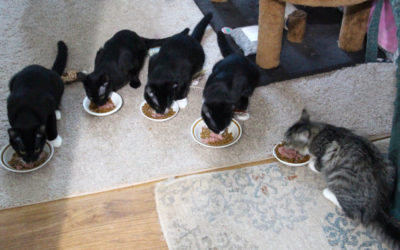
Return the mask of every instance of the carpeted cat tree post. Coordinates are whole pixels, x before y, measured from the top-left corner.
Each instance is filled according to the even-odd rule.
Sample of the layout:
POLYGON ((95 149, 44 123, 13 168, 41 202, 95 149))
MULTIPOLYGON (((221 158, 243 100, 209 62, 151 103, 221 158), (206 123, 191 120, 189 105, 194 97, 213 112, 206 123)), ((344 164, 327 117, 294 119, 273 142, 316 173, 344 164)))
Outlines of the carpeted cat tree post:
POLYGON ((258 45, 256 61, 259 66, 265 69, 269 69, 277 67, 280 63, 280 59, 284 19, 285 6, 286 2, 298 5, 302 5, 318 7, 331 7, 346 6, 342 22, 338 46, 342 49, 349 52, 353 52, 361 50, 363 46, 371 3, 369 0, 259 0, 259 20, 258 45))

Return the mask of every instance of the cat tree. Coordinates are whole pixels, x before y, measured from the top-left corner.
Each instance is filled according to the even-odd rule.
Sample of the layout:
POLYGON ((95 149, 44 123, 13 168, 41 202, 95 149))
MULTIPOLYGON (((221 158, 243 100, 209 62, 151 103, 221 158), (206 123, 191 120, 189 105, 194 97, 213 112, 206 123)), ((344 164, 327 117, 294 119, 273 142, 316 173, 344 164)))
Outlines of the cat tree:
POLYGON ((286 2, 298 5, 302 5, 316 7, 332 7, 345 6, 339 38, 338 46, 342 49, 348 52, 355 52, 363 49, 364 39, 366 33, 369 14, 371 6, 371 1, 367 0, 259 0, 259 21, 258 44, 256 60, 259 66, 266 69, 270 69, 279 66, 280 62, 280 57, 282 42, 282 37, 284 26, 284 18, 286 2))

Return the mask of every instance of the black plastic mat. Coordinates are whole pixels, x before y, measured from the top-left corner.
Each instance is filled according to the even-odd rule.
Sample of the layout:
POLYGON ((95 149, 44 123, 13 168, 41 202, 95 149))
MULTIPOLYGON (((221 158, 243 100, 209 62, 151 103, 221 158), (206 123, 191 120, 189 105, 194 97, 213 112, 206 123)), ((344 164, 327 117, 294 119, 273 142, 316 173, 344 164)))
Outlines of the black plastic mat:
MULTIPOLYGON (((333 70, 352 65, 363 63, 364 61, 365 50, 354 53, 349 53, 338 48, 338 41, 342 16, 342 12, 336 8, 317 8, 296 6, 306 11, 308 15, 306 33, 303 42, 299 44, 289 42, 286 38, 286 31, 284 31, 280 65, 277 69, 265 70, 260 85, 265 85, 271 82, 281 81, 333 70)), ((213 3, 209 0, 194 0, 203 13, 207 13, 212 12, 214 16, 211 25, 216 32, 223 27, 229 27, 234 28, 255 25, 258 23, 258 0, 230 0, 226 3, 213 3)), ((248 57, 255 62, 255 54, 248 57)), ((231 44, 235 43, 230 39, 231 44)))

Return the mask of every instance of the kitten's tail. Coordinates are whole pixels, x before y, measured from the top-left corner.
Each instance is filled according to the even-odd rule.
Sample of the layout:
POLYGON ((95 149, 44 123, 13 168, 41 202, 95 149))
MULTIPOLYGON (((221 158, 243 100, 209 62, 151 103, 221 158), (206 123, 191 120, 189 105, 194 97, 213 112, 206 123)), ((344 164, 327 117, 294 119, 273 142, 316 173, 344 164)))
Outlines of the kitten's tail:
POLYGON ((218 31, 217 36, 218 43, 221 53, 224 56, 222 57, 227 57, 229 55, 234 53, 234 51, 232 47, 231 47, 226 39, 226 38, 223 32, 222 31, 218 31))
MULTIPOLYGON (((149 49, 154 47, 158 47, 162 46, 164 42, 170 38, 170 37, 159 39, 154 39, 146 38, 142 37, 142 39, 144 39, 146 46, 149 49)), ((190 29, 189 28, 185 28, 181 33, 185 34, 189 34, 188 33, 190 29)))
POLYGON ((154 47, 158 47, 162 46, 162 45, 169 37, 167 38, 157 39, 143 38, 145 42, 147 48, 149 49, 154 47))
POLYGON ((377 222, 380 226, 385 236, 389 237, 390 240, 392 245, 393 249, 400 249, 400 222, 398 221, 394 218, 390 216, 387 212, 382 211, 380 212, 379 212, 377 217, 376 220, 377 222))
POLYGON ((54 64, 53 63, 52 70, 53 70, 59 74, 61 76, 63 73, 65 69, 67 61, 68 51, 67 45, 62 41, 58 41, 57 46, 58 46, 58 50, 56 58, 54 64))
POLYGON ((203 36, 206 28, 207 26, 210 22, 213 16, 212 13, 208 13, 208 14, 204 16, 202 20, 197 24, 191 36, 198 41, 201 42, 203 36))

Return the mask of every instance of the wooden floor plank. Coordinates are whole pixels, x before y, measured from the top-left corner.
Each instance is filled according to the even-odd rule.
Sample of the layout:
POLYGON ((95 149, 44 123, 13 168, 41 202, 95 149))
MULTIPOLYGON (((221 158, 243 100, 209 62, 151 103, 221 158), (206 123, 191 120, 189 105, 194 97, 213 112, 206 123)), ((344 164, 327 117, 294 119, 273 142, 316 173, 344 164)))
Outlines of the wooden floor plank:
POLYGON ((167 249, 158 221, 153 192, 155 183, 84 196, 10 209, 0 211, 0 249, 167 249))

